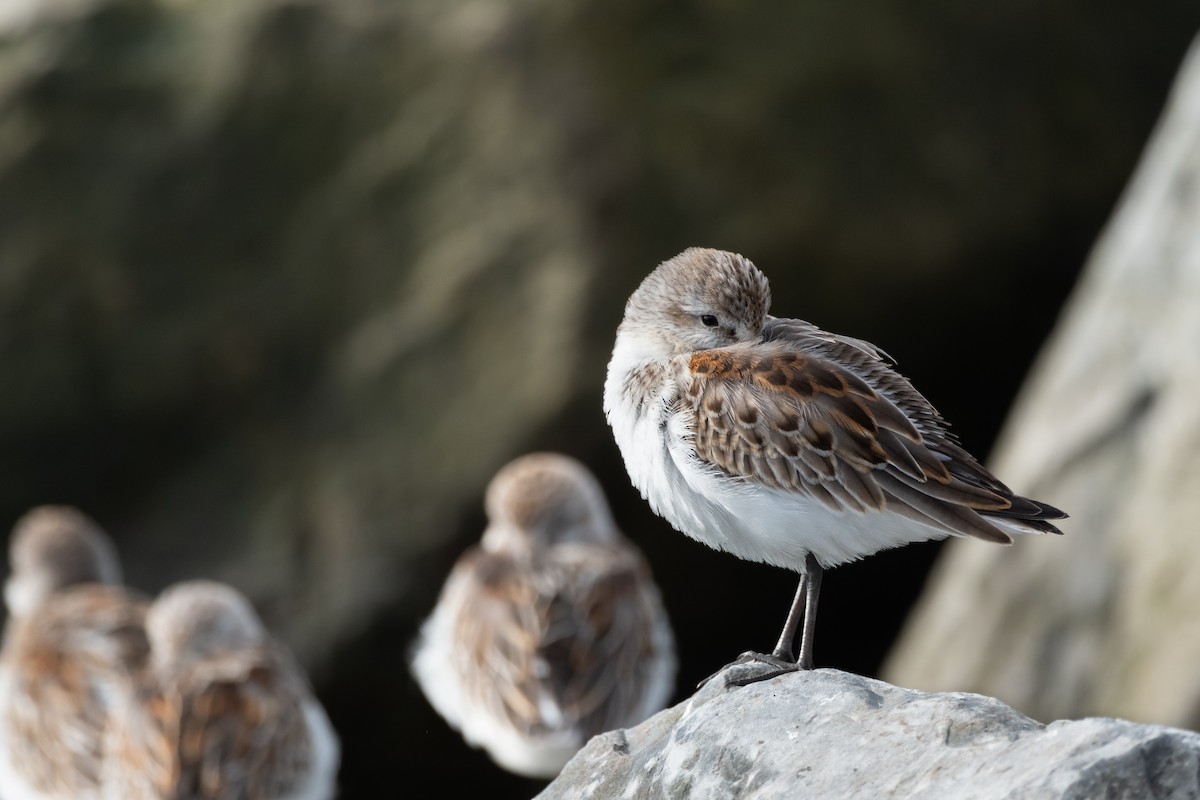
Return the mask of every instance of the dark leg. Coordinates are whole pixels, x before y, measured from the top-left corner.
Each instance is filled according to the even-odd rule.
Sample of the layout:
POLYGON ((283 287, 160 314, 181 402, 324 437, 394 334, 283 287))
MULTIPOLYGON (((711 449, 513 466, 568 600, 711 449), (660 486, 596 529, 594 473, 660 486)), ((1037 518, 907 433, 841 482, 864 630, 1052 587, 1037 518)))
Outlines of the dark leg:
MULTIPOLYGON (((799 669, 808 670, 813 669, 813 657, 817 606, 823 575, 823 569, 813 555, 809 554, 806 559, 806 574, 800 588, 805 591, 804 608, 804 622, 799 656, 797 662, 799 669)), ((792 622, 790 614, 788 624, 792 622)), ((792 613, 795 614, 795 605, 792 613)), ((790 640, 788 644, 790 650, 790 640)))
POLYGON ((800 579, 795 597, 779 639, 772 653, 775 657, 788 662, 794 662, 793 649, 796 631, 802 617, 806 617, 805 608, 807 593, 807 575, 802 575, 800 579))
MULTIPOLYGON (((806 572, 802 576, 782 632, 772 653, 768 655, 754 652, 744 653, 730 665, 754 663, 761 666, 760 670, 728 679, 727 685, 744 686, 752 683, 770 679, 786 673, 813 668, 813 648, 817 602, 824 570, 810 553, 806 558, 806 572), (793 644, 800 619, 804 620, 799 659, 793 657, 793 644)), ((700 687, 708 682, 714 675, 701 682, 700 687)))

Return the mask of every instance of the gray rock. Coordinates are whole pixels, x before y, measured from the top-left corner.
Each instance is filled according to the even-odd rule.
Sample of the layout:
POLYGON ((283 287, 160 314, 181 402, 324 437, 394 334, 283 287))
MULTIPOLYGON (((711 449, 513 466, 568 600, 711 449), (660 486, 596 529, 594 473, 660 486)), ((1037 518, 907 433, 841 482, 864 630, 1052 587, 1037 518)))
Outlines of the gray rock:
POLYGON ((1194 728, 1200 723, 1200 578, 1192 566, 1200 557, 1200 402, 1200 142, 1200 39, 1180 72, 1170 103, 1117 212, 1094 250, 1085 274, 1018 403, 993 460, 994 471, 1017 490, 1055 504, 1073 515, 1062 527, 1066 535, 1000 549, 955 542, 949 546, 883 675, 890 681, 929 690, 965 689, 995 696, 1041 719, 1102 714, 1194 728))
MULTIPOLYGON (((1200 733, 1100 717, 1042 725, 992 698, 968 693, 928 694, 825 668, 733 689, 714 679, 687 701, 631 729, 611 732, 593 738, 537 800, 672 798, 715 800, 791 798, 1044 798, 1200 798, 1200 733)), ((723 676, 746 667, 731 667, 723 676)))

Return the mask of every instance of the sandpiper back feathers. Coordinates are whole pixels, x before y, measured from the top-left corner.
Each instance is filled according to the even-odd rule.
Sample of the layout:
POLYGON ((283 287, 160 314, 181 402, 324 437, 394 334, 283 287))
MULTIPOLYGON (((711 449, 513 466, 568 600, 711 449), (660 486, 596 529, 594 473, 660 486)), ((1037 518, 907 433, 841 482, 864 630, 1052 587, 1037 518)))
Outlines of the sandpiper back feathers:
POLYGON ((773 667, 766 675, 793 668, 792 640, 800 615, 806 619, 798 666, 811 667, 813 623, 822 570, 890 547, 953 535, 1011 544, 1011 534, 1059 532, 1051 521, 1066 515, 1049 505, 1016 495, 959 445, 934 407, 896 370, 884 352, 864 340, 826 332, 805 321, 769 317, 770 291, 766 278, 747 258, 723 251, 692 248, 657 267, 630 297, 617 336, 604 390, 604 409, 632 480, 655 511, 688 536, 748 560, 761 561, 796 570, 804 576, 785 629, 772 656, 746 655, 773 667))
POLYGON ((100 798, 104 753, 103 739, 112 720, 114 698, 128 689, 146 663, 149 645, 143 628, 146 601, 118 585, 121 573, 112 540, 91 520, 71 507, 44 506, 33 509, 16 523, 10 541, 10 575, 4 587, 9 616, 0 661, 0 796, 8 800, 100 798))
POLYGON ((148 680, 118 708, 117 723, 110 728, 105 781, 108 797, 129 800, 221 799, 270 800, 321 800, 334 796, 340 751, 336 735, 295 660, 265 629, 247 599, 229 585, 195 579, 169 587, 152 604, 145 619, 151 650, 148 680))
POLYGON ((673 637, 657 590, 640 552, 617 531, 598 483, 580 463, 564 456, 546 453, 523 456, 500 470, 488 488, 486 502, 489 524, 480 544, 465 552, 451 572, 432 616, 424 624, 413 656, 412 671, 431 704, 470 744, 485 748, 496 762, 512 772, 534 777, 552 777, 593 734, 641 721, 662 707, 671 692, 675 668, 673 637))

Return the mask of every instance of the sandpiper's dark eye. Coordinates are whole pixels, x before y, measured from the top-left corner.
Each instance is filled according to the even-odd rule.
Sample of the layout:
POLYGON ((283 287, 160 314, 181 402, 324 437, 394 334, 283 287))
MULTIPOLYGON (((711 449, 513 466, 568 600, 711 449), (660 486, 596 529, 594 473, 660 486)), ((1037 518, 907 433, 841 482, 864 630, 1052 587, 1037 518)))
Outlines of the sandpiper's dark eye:
POLYGON ((713 315, 709 314, 701 315, 700 319, 703 324, 708 327, 716 327, 718 324, 718 319, 713 315))

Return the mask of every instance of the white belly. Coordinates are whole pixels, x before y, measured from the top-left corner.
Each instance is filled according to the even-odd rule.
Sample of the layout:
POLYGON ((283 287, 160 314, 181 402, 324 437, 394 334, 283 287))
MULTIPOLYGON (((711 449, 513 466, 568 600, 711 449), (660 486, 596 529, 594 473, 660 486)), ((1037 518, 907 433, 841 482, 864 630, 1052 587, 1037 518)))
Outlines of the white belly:
POLYGON ((605 408, 632 481, 655 511, 678 530, 703 543, 751 561, 760 561, 803 572, 806 555, 811 552, 823 566, 830 567, 912 542, 944 538, 947 533, 888 512, 836 512, 804 496, 735 479, 696 458, 690 444, 691 436, 685 419, 677 413, 662 424, 667 411, 665 399, 646 404, 641 417, 619 392, 619 379, 611 371, 605 389, 605 408))

